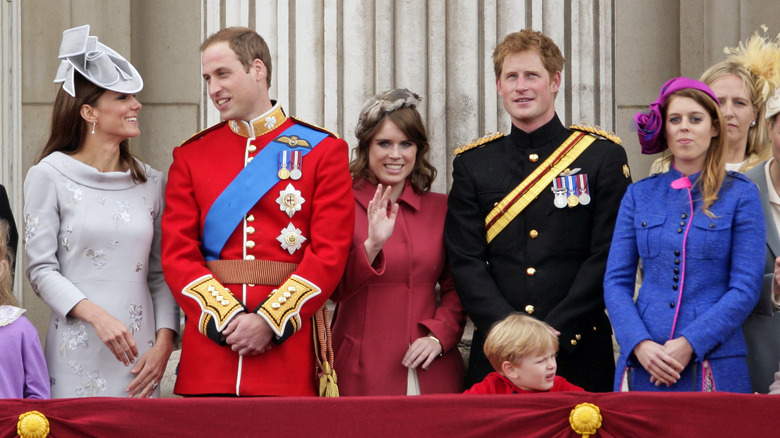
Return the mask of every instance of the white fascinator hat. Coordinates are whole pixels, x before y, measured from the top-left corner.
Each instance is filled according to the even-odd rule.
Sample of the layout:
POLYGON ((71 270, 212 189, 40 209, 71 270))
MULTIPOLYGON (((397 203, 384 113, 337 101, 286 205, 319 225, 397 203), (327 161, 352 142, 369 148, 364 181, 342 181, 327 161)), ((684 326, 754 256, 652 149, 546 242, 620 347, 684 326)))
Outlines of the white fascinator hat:
POLYGON ((58 57, 61 61, 53 83, 63 83, 62 87, 69 94, 75 98, 74 76, 77 72, 94 84, 102 88, 121 93, 131 94, 139 92, 143 87, 143 81, 138 71, 121 55, 107 46, 99 42, 97 37, 89 35, 90 28, 89 24, 69 29, 64 31, 58 57))
POLYGON ((771 98, 767 101, 766 108, 766 118, 769 119, 780 112, 780 86, 775 92, 771 98))

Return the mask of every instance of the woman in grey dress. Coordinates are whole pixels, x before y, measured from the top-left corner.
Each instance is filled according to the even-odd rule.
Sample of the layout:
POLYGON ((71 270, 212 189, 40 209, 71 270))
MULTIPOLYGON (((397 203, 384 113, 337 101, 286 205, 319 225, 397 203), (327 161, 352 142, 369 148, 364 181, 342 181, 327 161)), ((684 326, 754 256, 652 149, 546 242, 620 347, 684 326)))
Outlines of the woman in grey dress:
POLYGON ((24 184, 25 245, 28 263, 27 274, 34 290, 52 309, 45 350, 50 373, 53 398, 97 396, 132 396, 149 397, 159 394, 158 386, 166 365, 179 324, 178 308, 163 278, 160 262, 160 222, 163 206, 164 176, 136 159, 129 152, 128 138, 139 135, 137 116, 141 106, 134 95, 144 84, 136 69, 120 55, 90 36, 88 25, 64 31, 59 57, 62 61, 54 82, 63 82, 55 101, 50 136, 37 164, 30 169, 24 184))

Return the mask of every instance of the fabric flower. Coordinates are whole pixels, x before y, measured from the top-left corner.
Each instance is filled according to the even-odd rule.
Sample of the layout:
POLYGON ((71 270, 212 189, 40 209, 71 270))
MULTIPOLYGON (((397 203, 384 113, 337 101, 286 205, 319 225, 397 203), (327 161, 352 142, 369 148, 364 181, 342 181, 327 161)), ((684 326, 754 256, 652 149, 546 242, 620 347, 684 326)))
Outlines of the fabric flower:
POLYGON ((654 154, 662 152, 667 147, 665 139, 661 135, 661 131, 663 120, 659 105, 656 103, 651 104, 649 113, 637 113, 634 118, 636 125, 642 153, 645 154, 654 154))

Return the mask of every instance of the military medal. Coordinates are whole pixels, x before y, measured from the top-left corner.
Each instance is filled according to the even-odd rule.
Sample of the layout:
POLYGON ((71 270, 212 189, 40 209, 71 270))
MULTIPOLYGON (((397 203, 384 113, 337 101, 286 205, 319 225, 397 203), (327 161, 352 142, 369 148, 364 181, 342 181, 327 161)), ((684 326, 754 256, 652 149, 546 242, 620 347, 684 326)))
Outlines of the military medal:
POLYGON ((554 205, 559 209, 563 208, 567 206, 566 192, 566 188, 564 187, 563 178, 561 177, 556 177, 553 181, 553 185, 552 190, 555 196, 554 201, 554 205))
POLYGON ((301 151, 292 151, 290 178, 294 180, 299 180, 302 175, 301 167, 302 157, 301 151))
POLYGON ((290 172, 288 169, 288 161, 287 150, 281 151, 279 156, 280 158, 280 162, 279 166, 278 177, 282 180, 287 180, 290 176, 290 172))
POLYGON ((588 205, 592 199, 589 194, 589 190, 588 177, 586 173, 577 175, 579 190, 579 203, 583 205, 588 205))
POLYGON ((569 195, 567 199, 567 203, 568 207, 573 208, 579 204, 579 199, 577 195, 576 196, 577 190, 577 185, 576 180, 573 175, 565 176, 565 181, 567 192, 569 195))
POLYGON ((275 239, 280 242, 282 249, 287 251, 291 256, 294 252, 302 247, 302 243, 307 240, 302 234, 301 230, 297 228, 290 222, 287 227, 282 229, 281 234, 275 239))
POLYGON ((301 196, 301 192, 295 189, 292 184, 288 184, 288 186, 283 190, 279 192, 279 196, 276 200, 280 207, 280 210, 286 213, 291 219, 296 212, 301 210, 301 206, 306 200, 301 196))

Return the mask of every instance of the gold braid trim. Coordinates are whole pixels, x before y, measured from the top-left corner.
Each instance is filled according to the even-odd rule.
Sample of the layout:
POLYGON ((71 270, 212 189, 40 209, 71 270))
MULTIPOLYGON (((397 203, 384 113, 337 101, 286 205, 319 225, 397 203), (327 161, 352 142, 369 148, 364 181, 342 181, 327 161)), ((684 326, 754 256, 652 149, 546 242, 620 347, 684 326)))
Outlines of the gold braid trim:
POLYGON ((193 298, 200 305, 202 313, 199 322, 199 329, 202 334, 207 335, 206 329, 211 318, 213 318, 218 332, 221 332, 236 314, 243 311, 244 307, 240 301, 227 289, 223 286, 211 275, 206 275, 194 281, 185 287, 182 291, 183 295, 193 298))
POLYGON ((328 134, 336 138, 340 138, 339 135, 323 127, 304 121, 295 117, 290 116, 290 118, 294 120, 298 123, 304 126, 310 127, 311 128, 328 134))
POLYGON ((480 138, 474 139, 467 143, 455 149, 454 153, 456 156, 471 149, 481 146, 489 142, 504 136, 503 132, 499 132, 495 133, 489 133, 484 136, 480 138))
POLYGON ((294 334, 301 328, 300 310, 305 302, 321 293, 321 289, 314 284, 297 275, 293 275, 269 295, 268 299, 261 305, 257 312, 262 317, 268 322, 278 337, 282 337, 288 322, 292 325, 294 334))
POLYGON ((204 129, 194 134, 186 140, 181 143, 180 146, 183 146, 193 141, 197 140, 201 138, 206 134, 211 131, 219 128, 228 122, 226 121, 222 121, 210 127, 204 129))
POLYGON ((598 126, 594 126, 579 124, 574 124, 569 127, 569 129, 574 130, 591 133, 596 135, 607 139, 617 144, 621 144, 621 140, 614 132, 605 130, 598 126))

